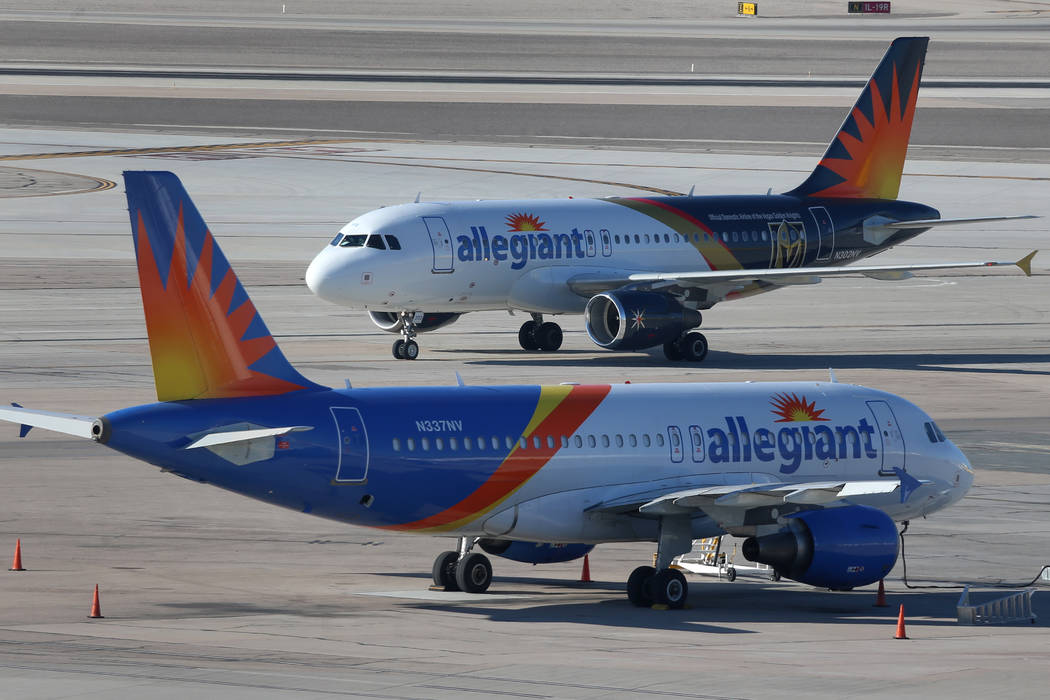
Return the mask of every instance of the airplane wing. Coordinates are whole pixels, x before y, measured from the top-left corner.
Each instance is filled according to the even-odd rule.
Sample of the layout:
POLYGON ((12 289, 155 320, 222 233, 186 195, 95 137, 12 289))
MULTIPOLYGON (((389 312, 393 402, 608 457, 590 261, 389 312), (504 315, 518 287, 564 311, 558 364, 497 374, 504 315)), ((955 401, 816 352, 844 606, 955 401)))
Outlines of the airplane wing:
POLYGON ((777 285, 816 284, 826 277, 837 276, 862 275, 881 280, 898 280, 910 278, 913 272, 920 271, 1003 266, 1018 266, 1027 276, 1031 276, 1031 263, 1037 250, 1016 261, 994 261, 892 265, 858 265, 852 266, 763 269, 709 270, 686 272, 645 272, 615 275, 604 275, 600 273, 588 273, 571 278, 568 283, 573 292, 587 296, 625 286, 652 286, 661 284, 698 287, 721 286, 737 286, 741 288, 751 283, 762 282, 777 285))
POLYGON ((671 492, 657 493, 652 490, 636 493, 602 502, 588 508, 588 512, 624 514, 634 513, 650 517, 706 514, 727 529, 774 522, 777 516, 770 513, 770 509, 776 507, 783 515, 808 506, 833 507, 869 497, 884 497, 901 490, 901 502, 907 500, 915 490, 931 482, 916 479, 903 471, 897 479, 807 482, 803 483, 759 483, 707 486, 671 492))
POLYGON ((17 404, 13 404, 9 407, 0 407, 0 419, 21 425, 20 437, 25 437, 31 428, 37 427, 78 437, 87 438, 92 438, 91 428, 96 419, 84 416, 23 408, 17 404))
POLYGON ((293 432, 312 430, 314 426, 290 426, 271 428, 241 430, 210 433, 199 438, 187 446, 183 449, 191 449, 247 442, 267 437, 282 435, 293 432))

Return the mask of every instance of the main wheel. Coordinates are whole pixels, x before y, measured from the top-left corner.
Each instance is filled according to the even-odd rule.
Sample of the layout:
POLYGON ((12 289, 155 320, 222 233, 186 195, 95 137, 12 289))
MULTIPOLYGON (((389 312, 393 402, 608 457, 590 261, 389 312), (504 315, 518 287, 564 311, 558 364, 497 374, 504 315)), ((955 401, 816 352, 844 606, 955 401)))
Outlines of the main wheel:
POLYGON ((455 575, 456 583, 462 591, 470 593, 480 593, 486 591, 492 580, 492 567, 487 557, 479 553, 471 553, 461 559, 456 566, 455 575))
POLYGON ((704 360, 708 352, 708 343, 706 338, 702 333, 696 332, 690 332, 683 337, 680 342, 682 351, 685 359, 695 362, 699 362, 704 360))
POLYGON ((393 357, 396 359, 405 359, 404 351, 405 345, 404 339, 398 339, 393 343, 392 350, 393 357))
POLYGON ((676 569, 668 569, 659 571, 649 579, 649 592, 654 602, 664 604, 673 609, 678 609, 684 606, 688 596, 688 584, 683 574, 676 569))
POLYGON ((455 572, 457 563, 459 559, 459 554, 455 551, 445 551, 438 555, 434 562, 432 570, 432 576, 435 586, 443 587, 447 591, 455 591, 459 590, 456 580, 455 572))
POLYGON ((683 359, 682 351, 677 339, 665 342, 663 346, 664 353, 667 359, 671 361, 679 361, 683 359))
POLYGON ((542 351, 557 351, 561 346, 563 339, 563 331, 557 323, 549 322, 544 322, 536 331, 534 337, 537 344, 542 351))
POLYGON ((655 573, 655 568, 650 566, 641 566, 633 570, 627 581, 627 593, 629 601, 634 605, 638 607, 647 607, 651 606, 653 601, 648 592, 646 584, 648 580, 652 578, 655 573))
POLYGON ((415 360, 419 354, 419 347, 417 342, 413 340, 407 340, 404 345, 404 359, 415 360))
POLYGON ((539 345, 536 336, 538 328, 538 324, 531 320, 522 324, 519 330, 518 337, 520 346, 525 350, 535 350, 539 349, 539 345))
POLYGON ((737 575, 735 568, 730 566, 726 570, 726 577, 729 582, 736 581, 737 575))

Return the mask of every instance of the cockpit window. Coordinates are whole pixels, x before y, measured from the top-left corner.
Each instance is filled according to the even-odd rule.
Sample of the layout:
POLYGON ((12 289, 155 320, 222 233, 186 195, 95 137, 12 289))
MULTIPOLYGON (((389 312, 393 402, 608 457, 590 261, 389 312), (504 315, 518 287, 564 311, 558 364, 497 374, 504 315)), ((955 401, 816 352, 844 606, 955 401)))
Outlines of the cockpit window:
POLYGON ((338 232, 329 244, 333 246, 338 245, 343 236, 344 235, 340 232, 339 234, 338 232))
POLYGON ((363 234, 346 234, 338 245, 341 247, 360 247, 364 246, 367 235, 363 234))
POLYGON ((397 237, 389 234, 384 236, 390 250, 401 250, 401 245, 397 237))
POLYGON ((947 439, 936 424, 932 422, 926 422, 924 425, 929 441, 933 443, 943 442, 947 439))
POLYGON ((381 250, 385 250, 386 246, 381 235, 379 234, 373 234, 369 235, 365 244, 368 247, 381 250))

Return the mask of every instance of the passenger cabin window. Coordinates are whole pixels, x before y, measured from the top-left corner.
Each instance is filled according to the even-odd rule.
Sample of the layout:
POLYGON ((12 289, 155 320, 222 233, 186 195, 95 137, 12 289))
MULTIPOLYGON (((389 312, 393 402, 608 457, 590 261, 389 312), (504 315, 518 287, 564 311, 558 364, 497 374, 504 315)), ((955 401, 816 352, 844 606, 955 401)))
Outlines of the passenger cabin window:
POLYGON ((389 234, 385 234, 385 239, 390 250, 401 250, 401 245, 397 237, 389 234))
POLYGON ((368 235, 366 242, 366 247, 382 250, 386 250, 386 246, 381 235, 377 234, 368 235))
POLYGON ((346 234, 343 238, 338 247, 363 247, 368 236, 364 234, 346 234))

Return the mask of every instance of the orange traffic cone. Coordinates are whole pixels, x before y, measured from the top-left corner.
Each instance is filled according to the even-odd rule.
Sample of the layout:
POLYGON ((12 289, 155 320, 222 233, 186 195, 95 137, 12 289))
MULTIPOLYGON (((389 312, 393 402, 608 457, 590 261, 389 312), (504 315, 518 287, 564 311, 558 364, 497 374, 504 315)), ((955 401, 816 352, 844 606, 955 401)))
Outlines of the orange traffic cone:
POLYGON ((20 544, 20 538, 16 540, 16 547, 14 553, 13 562, 9 571, 26 571, 22 566, 20 544))
POLYGON ((89 618, 101 618, 105 617, 101 613, 100 609, 99 588, 97 583, 94 592, 93 601, 91 611, 89 618))
POLYGON ((889 607, 886 601, 884 584, 883 580, 880 579, 878 587, 877 596, 876 602, 875 602, 873 607, 889 607))
POLYGON ((908 639, 905 632, 904 609, 903 603, 900 606, 897 627, 896 633, 893 639, 908 639))
POLYGON ((582 567, 581 577, 578 582, 593 582, 590 576, 589 563, 589 555, 585 555, 584 560, 582 567))

